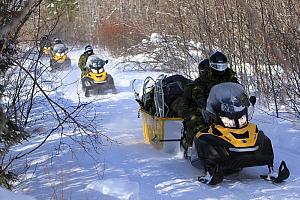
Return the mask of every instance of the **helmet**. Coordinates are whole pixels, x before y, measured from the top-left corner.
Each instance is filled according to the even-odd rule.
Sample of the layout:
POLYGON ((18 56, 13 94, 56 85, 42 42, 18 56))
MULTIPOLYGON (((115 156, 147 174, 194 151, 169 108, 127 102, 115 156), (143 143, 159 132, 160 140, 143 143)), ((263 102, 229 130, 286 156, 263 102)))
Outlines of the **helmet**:
POLYGON ((201 61, 198 66, 198 71, 200 75, 202 73, 209 68, 209 59, 205 59, 201 61))
POLYGON ((224 72, 228 67, 228 61, 226 56, 221 52, 218 51, 214 53, 209 57, 209 66, 213 69, 219 72, 224 72))
POLYGON ((56 38, 54 41, 55 44, 62 44, 62 43, 61 39, 56 38))
POLYGON ((44 35, 42 38, 42 40, 44 40, 49 39, 49 36, 48 35, 44 35))
POLYGON ((107 62, 101 59, 97 56, 96 55, 93 55, 89 56, 87 60, 86 67, 87 67, 91 69, 100 70, 98 69, 103 69, 104 66, 107 62))
POLYGON ((87 45, 85 48, 85 52, 93 52, 93 49, 91 45, 87 45))

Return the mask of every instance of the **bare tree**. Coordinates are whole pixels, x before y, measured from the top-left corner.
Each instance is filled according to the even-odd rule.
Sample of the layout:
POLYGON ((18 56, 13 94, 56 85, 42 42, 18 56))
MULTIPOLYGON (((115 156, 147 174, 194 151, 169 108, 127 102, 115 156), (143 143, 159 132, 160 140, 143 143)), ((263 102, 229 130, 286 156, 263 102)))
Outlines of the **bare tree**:
MULTIPOLYGON (((1 16, 0 33, 1 31, 1 55, 0 59, 1 69, 1 83, 0 136, 0 185, 10 188, 11 180, 15 180, 16 176, 11 169, 12 164, 17 160, 27 156, 41 147, 53 133, 59 133, 62 137, 67 132, 76 131, 79 137, 66 135, 79 144, 87 153, 90 148, 96 151, 101 148, 102 140, 105 137, 108 141, 112 141, 100 132, 98 128, 94 126, 95 115, 91 111, 90 116, 84 119, 80 118, 81 114, 90 111, 93 102, 82 103, 79 98, 78 103, 66 106, 63 99, 55 99, 51 94, 63 85, 53 83, 56 82, 63 82, 53 76, 49 71, 49 66, 45 65, 41 58, 42 54, 39 47, 39 41, 41 36, 49 31, 53 31, 54 27, 47 29, 41 28, 42 24, 41 5, 42 1, 32 1, 9 1, 5 2, 3 10, 10 15, 1 16), (20 153, 12 154, 9 151, 12 146, 25 140, 32 135, 34 130, 28 127, 37 127, 40 122, 45 123, 46 121, 51 122, 48 127, 42 133, 44 137, 42 141, 32 149, 20 153), (25 51, 17 46, 29 36, 23 35, 31 29, 30 41, 25 42, 30 45, 30 51, 25 51), (36 113, 36 109, 41 105, 44 112, 36 113)), ((57 20, 53 20, 52 26, 57 25, 57 20)))

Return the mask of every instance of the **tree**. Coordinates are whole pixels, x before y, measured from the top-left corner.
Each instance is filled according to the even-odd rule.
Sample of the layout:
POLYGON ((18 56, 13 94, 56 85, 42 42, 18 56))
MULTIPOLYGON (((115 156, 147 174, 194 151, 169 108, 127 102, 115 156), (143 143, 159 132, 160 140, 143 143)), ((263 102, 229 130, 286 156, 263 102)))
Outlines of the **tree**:
MULTIPOLYGON (((1 69, 1 86, 0 129, 0 158, 2 162, 0 164, 0 184, 10 189, 11 183, 17 176, 11 169, 12 164, 17 160, 29 155, 42 146, 53 133, 59 132, 62 137, 66 129, 71 128, 79 134, 82 138, 77 140, 84 149, 91 148, 97 151, 97 145, 101 144, 102 134, 93 123, 94 116, 88 118, 84 121, 78 118, 81 112, 85 112, 84 108, 88 108, 93 102, 83 103, 80 102, 74 105, 65 106, 63 101, 52 98, 51 92, 55 91, 59 85, 49 90, 49 86, 44 83, 47 76, 47 82, 51 83, 58 80, 54 78, 48 70, 49 66, 45 65, 41 61, 42 53, 39 48, 39 41, 41 33, 44 34, 47 30, 41 30, 41 0, 16 1, 6 1, 1 8, 7 15, 1 16, 0 20, 1 46, 1 55, 0 59, 1 69), (15 154, 10 154, 10 147, 25 140, 32 135, 32 132, 28 132, 28 127, 33 126, 34 122, 38 122, 46 118, 54 123, 49 128, 43 132, 44 139, 33 148, 27 151, 15 154), (22 35, 25 29, 30 29, 30 41, 25 42, 30 45, 30 49, 25 49, 20 44, 24 41, 26 37, 22 35), (38 118, 33 111, 38 105, 42 105, 48 115, 41 114, 38 118)), ((76 138, 70 136, 72 139, 77 141, 76 138)), ((57 24, 53 22, 53 26, 57 24)), ((55 29, 53 27, 49 30, 55 29)))

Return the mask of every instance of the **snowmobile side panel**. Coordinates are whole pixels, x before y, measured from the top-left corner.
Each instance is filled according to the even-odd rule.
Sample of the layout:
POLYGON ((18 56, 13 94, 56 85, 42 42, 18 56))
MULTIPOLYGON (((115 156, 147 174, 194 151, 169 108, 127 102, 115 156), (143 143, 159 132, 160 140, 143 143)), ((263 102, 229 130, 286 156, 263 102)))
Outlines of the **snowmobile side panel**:
POLYGON ((178 152, 180 148, 180 144, 182 124, 183 119, 181 118, 163 118, 154 116, 149 114, 143 110, 141 110, 142 116, 142 122, 144 138, 145 142, 152 145, 157 149, 161 149, 165 152, 172 153, 178 152))

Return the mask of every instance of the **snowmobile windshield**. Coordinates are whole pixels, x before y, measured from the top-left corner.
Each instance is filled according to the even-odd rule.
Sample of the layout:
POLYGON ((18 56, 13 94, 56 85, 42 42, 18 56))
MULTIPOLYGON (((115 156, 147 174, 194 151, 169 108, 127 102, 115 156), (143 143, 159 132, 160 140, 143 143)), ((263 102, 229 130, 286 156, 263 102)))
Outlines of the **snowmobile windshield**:
POLYGON ((91 69, 98 70, 103 69, 103 68, 106 63, 105 61, 94 55, 92 55, 88 57, 87 63, 87 67, 89 67, 91 69))
POLYGON ((225 82, 227 83, 221 83, 213 87, 210 92, 207 101, 207 105, 206 110, 217 117, 220 116, 224 116, 233 119, 239 118, 243 116, 243 115, 247 115, 247 109, 250 105, 249 99, 243 87, 239 84, 230 82, 225 82))
POLYGON ((53 52, 58 53, 63 53, 67 51, 67 49, 65 45, 63 44, 56 44, 55 46, 54 44, 53 51, 53 52))

